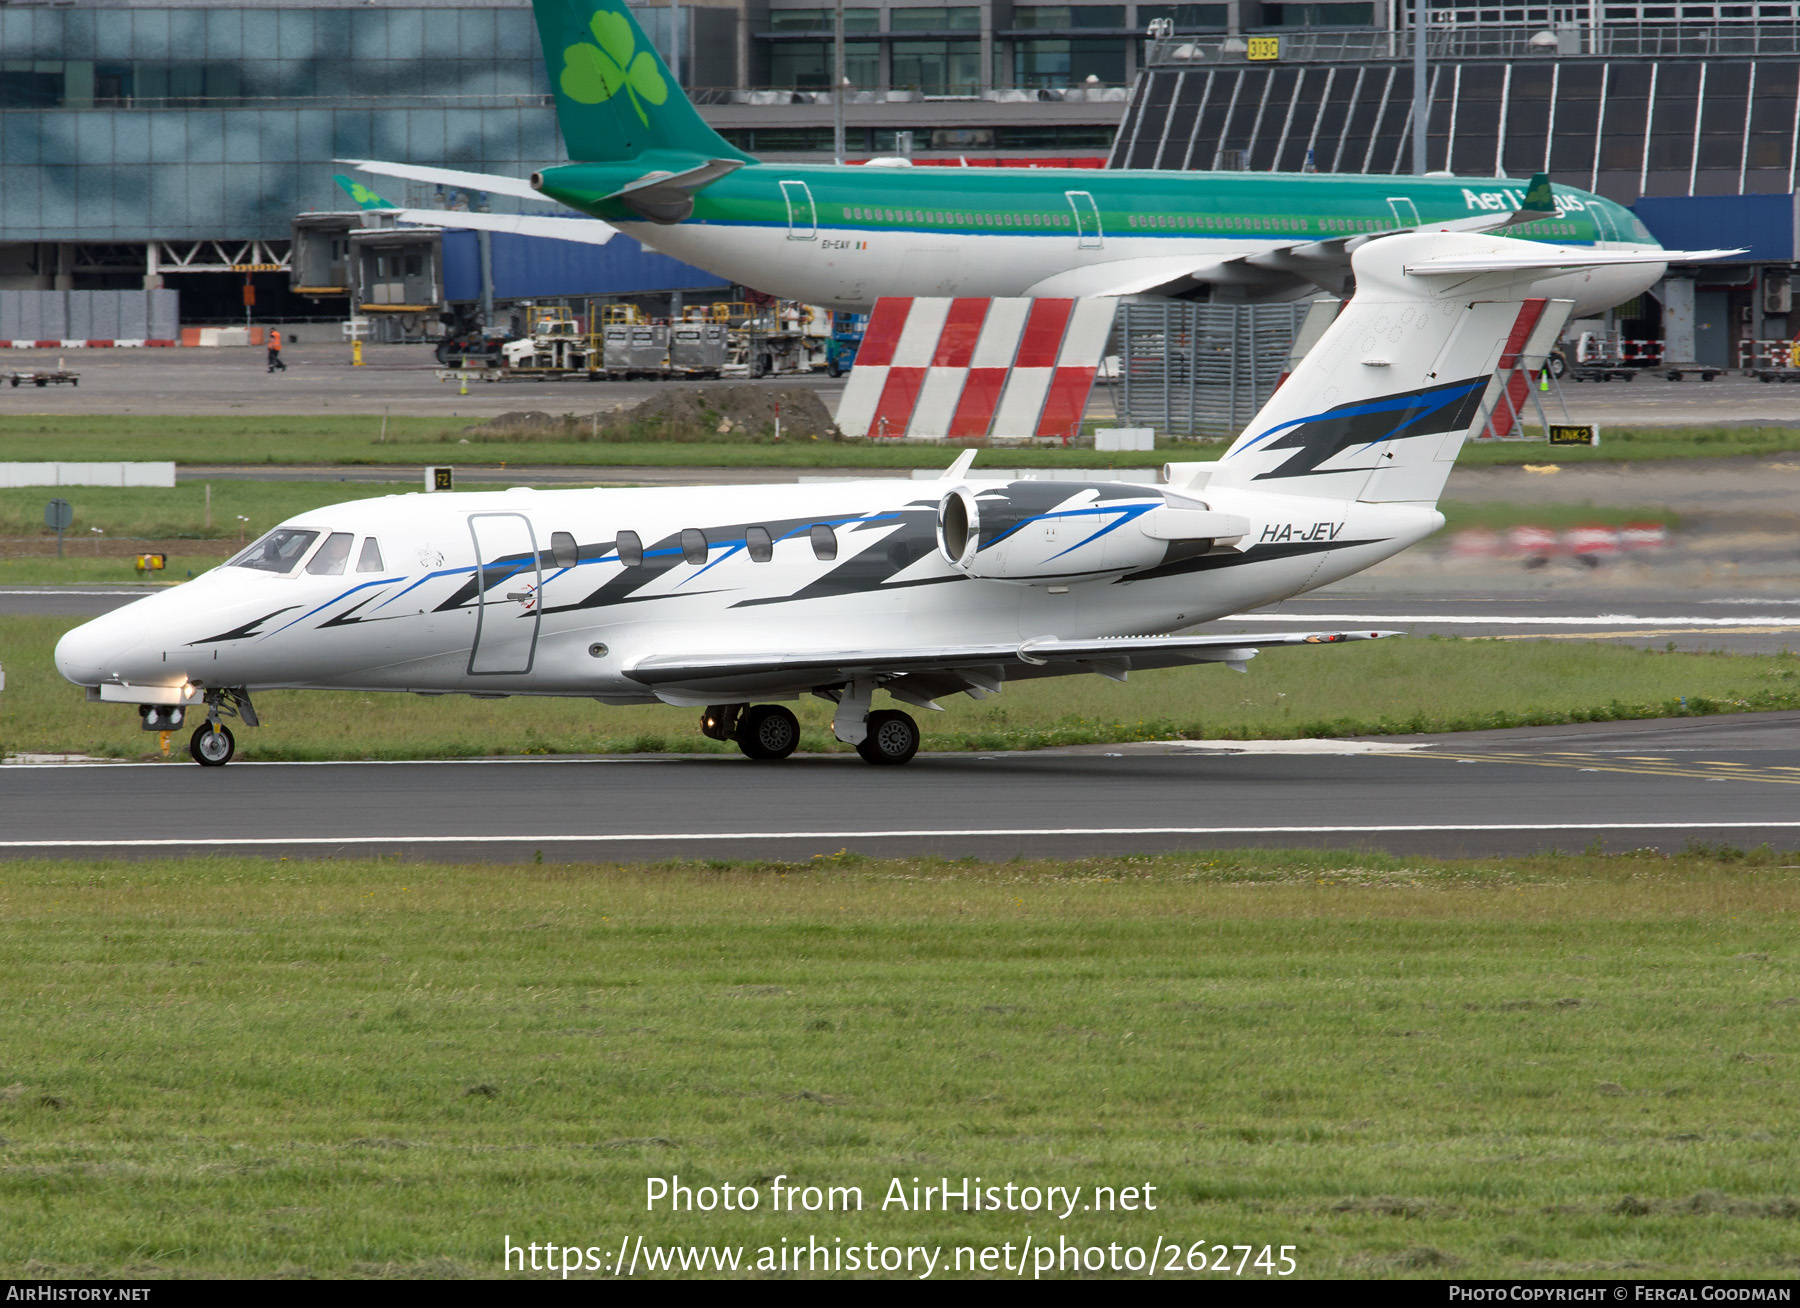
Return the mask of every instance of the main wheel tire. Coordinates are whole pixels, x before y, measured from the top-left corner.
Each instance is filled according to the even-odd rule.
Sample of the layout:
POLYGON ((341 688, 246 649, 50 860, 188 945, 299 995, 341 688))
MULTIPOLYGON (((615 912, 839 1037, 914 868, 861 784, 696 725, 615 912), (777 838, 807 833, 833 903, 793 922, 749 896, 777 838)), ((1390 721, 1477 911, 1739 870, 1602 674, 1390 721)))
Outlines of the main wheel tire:
POLYGON ((796 716, 782 705, 756 705, 745 710, 740 719, 736 738, 740 749, 747 757, 760 761, 774 761, 787 758, 798 748, 800 729, 796 716))
POLYGON ((197 729, 190 738, 189 751, 193 759, 202 766, 219 767, 231 761, 235 754, 235 738, 229 729, 221 725, 214 728, 213 724, 207 722, 197 729))
POLYGON ((909 714, 895 710, 882 710, 870 714, 867 720, 867 735, 855 748, 864 760, 872 764, 891 766, 904 765, 915 756, 920 746, 921 736, 917 723, 909 714))

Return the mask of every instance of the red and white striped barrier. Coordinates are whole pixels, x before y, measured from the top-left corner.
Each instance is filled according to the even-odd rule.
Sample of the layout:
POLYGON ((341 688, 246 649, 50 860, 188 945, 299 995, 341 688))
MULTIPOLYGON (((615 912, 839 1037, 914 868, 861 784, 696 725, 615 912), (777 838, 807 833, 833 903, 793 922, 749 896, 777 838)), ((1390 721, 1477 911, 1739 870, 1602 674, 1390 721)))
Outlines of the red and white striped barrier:
POLYGON ((91 339, 72 339, 14 340, 0 341, 0 348, 20 349, 63 349, 177 347, 179 342, 173 339, 91 339))
POLYGON ((1661 548, 1667 544, 1669 535, 1666 524, 1651 522, 1626 524, 1619 533, 1619 544, 1622 549, 1632 551, 1661 548))
POLYGON ((990 437, 1069 437, 1077 433, 1108 341, 1117 302, 1112 298, 889 298, 877 300, 835 418, 841 432, 853 436, 967 439, 990 437))

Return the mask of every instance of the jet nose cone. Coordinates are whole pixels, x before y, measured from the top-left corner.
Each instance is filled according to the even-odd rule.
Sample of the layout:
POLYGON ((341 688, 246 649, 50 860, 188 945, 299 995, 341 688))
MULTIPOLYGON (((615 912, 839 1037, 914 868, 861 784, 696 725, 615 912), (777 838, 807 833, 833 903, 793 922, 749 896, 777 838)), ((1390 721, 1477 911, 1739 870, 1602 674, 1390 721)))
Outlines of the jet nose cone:
POLYGON ((53 655, 58 672, 72 683, 85 686, 97 685, 118 673, 121 659, 138 641, 137 631, 122 627, 108 615, 72 629, 59 640, 53 655))

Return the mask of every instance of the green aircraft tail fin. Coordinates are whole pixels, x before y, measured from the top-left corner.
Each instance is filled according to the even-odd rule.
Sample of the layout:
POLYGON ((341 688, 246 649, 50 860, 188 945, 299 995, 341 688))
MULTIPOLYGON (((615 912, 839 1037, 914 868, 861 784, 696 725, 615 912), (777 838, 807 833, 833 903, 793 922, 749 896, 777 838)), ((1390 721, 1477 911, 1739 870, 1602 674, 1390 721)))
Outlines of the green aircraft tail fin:
POLYGON ((382 210, 395 209, 396 206, 361 183, 343 175, 334 175, 334 180, 362 210, 382 210))
POLYGON ((667 69, 644 32, 620 0, 532 0, 537 25, 556 102, 559 124, 570 159, 577 162, 615 162, 633 159, 647 151, 674 151, 711 159, 755 160, 729 144, 703 121, 667 69))
POLYGON ((1533 175, 1529 182, 1520 211, 1553 213, 1557 210, 1548 173, 1540 172, 1533 175))

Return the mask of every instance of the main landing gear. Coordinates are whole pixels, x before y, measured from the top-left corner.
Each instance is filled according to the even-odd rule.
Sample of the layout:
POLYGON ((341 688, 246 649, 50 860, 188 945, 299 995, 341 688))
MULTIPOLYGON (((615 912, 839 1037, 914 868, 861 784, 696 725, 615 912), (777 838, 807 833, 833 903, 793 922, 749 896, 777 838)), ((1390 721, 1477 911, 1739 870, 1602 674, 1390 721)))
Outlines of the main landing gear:
MULTIPOLYGON (((783 705, 711 705, 701 714, 701 734, 715 740, 735 742, 746 757, 760 761, 787 759, 799 745, 800 731, 796 716, 783 705)), ((842 702, 833 728, 840 739, 853 744, 861 757, 872 765, 895 766, 909 762, 917 753, 922 735, 913 717, 898 710, 868 711, 866 696, 859 701, 851 699, 847 715, 842 702)))
POLYGON ((797 749, 800 737, 799 721, 790 710, 780 705, 733 705, 710 706, 703 712, 700 725, 702 734, 715 740, 736 742, 741 752, 751 760, 772 761, 787 758, 797 749))

